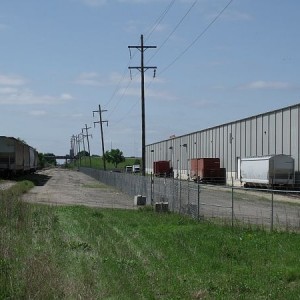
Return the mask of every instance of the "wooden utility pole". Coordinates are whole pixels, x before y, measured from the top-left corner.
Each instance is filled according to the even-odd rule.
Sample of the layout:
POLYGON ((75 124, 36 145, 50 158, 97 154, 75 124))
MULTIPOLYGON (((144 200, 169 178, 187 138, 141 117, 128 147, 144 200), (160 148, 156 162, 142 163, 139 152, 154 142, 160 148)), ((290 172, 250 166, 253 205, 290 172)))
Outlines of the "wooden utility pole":
POLYGON ((154 75, 155 77, 155 72, 157 67, 153 66, 144 66, 144 51, 147 49, 152 48, 156 48, 156 46, 145 46, 143 40, 143 35, 141 35, 141 45, 139 46, 128 46, 129 50, 133 48, 138 49, 141 53, 141 66, 137 67, 127 67, 131 70, 132 69, 136 69, 140 71, 141 75, 141 101, 142 121, 142 175, 145 176, 145 152, 146 147, 145 134, 145 99, 144 78, 144 72, 148 69, 154 69, 154 75))
POLYGON ((95 113, 98 113, 99 115, 99 121, 95 122, 94 123, 94 127, 96 123, 99 123, 100 125, 101 138, 102 144, 102 154, 103 164, 104 170, 106 170, 106 166, 105 153, 104 144, 103 127, 103 123, 106 123, 108 127, 108 121, 103 121, 102 118, 102 112, 106 112, 108 110, 101 110, 101 106, 99 104, 99 107, 97 111, 93 111, 93 117, 95 113))
POLYGON ((87 138, 87 143, 89 156, 90 168, 91 166, 91 156, 90 149, 89 138, 90 134, 89 136, 88 131, 91 127, 87 127, 87 124, 85 124, 85 128, 82 128, 82 133, 84 129, 85 131, 85 135, 82 136, 87 138))

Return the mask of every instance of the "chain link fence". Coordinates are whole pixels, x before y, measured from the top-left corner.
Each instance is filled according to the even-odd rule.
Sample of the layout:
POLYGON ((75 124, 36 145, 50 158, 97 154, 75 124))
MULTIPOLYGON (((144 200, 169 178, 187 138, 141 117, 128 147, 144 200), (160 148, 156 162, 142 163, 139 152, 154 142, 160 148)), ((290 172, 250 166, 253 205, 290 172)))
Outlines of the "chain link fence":
POLYGON ((121 191, 133 197, 137 195, 146 196, 147 205, 154 205, 157 203, 167 203, 169 211, 175 212, 186 215, 198 220, 211 219, 224 222, 233 226, 240 224, 256 225, 265 228, 283 230, 296 230, 300 229, 300 195, 299 191, 274 190, 270 189, 246 189, 241 187, 213 185, 198 183, 191 181, 164 177, 164 178, 151 175, 143 177, 137 174, 119 173, 86 168, 80 168, 80 171, 92 177, 101 182, 115 187, 121 191))

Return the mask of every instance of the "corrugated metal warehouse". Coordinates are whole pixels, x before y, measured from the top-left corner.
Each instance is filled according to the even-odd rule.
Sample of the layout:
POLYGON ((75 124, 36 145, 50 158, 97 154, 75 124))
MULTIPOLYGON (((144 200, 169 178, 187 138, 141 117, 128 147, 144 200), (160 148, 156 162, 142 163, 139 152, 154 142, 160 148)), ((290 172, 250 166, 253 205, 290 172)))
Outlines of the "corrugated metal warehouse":
POLYGON ((177 137, 171 137, 170 139, 147 145, 146 148, 146 172, 149 173, 153 172, 153 162, 162 160, 169 161, 173 169, 175 177, 187 178, 190 171, 190 160, 196 158, 220 158, 221 167, 226 169, 227 182, 234 180, 237 185, 240 177, 239 162, 241 158, 266 155, 281 154, 291 155, 295 161, 295 167, 296 181, 299 180, 300 163, 299 158, 300 130, 299 131, 300 119, 300 103, 295 105, 228 123, 177 137))

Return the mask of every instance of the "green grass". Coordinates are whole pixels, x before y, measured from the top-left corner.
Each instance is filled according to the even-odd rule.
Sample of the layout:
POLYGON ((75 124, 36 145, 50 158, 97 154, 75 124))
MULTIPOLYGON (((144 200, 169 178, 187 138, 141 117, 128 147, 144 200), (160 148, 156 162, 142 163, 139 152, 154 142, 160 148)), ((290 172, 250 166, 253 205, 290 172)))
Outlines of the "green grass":
POLYGON ((20 182, 10 190, 1 193, 0 210, 0 299, 166 299, 298 299, 300 294, 300 239, 298 233, 266 232, 258 229, 232 228, 206 223, 202 223, 174 214, 157 214, 148 208, 132 211, 127 210, 95 209, 79 206, 47 206, 27 204, 18 200, 18 196, 31 186, 30 182, 20 182))

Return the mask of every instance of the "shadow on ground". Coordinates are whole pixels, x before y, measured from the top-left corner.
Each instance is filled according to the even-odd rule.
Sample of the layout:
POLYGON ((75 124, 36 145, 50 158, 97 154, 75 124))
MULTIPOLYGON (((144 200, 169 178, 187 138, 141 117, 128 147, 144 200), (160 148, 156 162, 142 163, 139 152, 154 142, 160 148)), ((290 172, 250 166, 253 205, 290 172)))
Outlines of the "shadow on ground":
POLYGON ((46 175, 42 174, 34 173, 36 174, 32 174, 24 175, 18 178, 17 181, 26 180, 28 180, 34 183, 35 186, 44 186, 48 181, 51 177, 51 176, 46 175))

